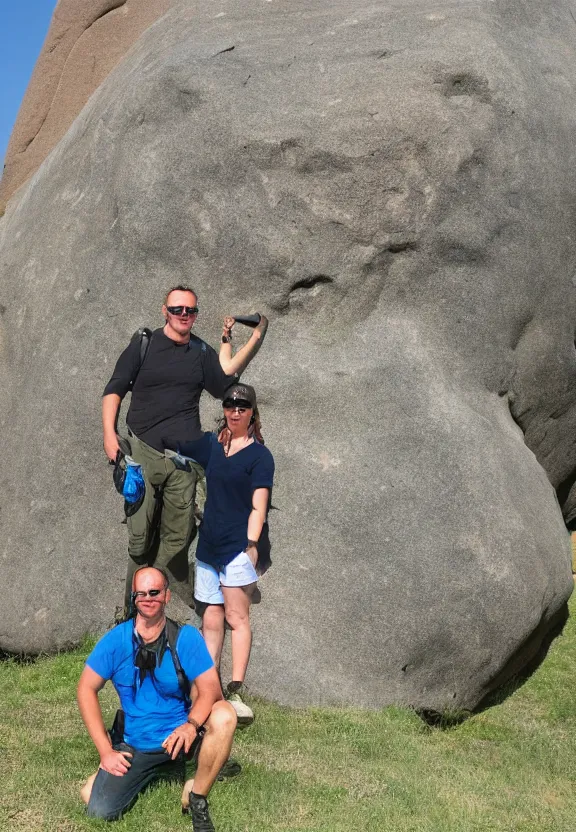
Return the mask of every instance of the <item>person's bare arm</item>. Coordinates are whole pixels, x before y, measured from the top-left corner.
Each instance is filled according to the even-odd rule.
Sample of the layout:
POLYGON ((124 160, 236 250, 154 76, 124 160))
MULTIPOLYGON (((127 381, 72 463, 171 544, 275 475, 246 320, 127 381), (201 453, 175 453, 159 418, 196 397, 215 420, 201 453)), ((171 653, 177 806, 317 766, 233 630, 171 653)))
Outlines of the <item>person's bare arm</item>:
POLYGON ((117 776, 123 776, 131 765, 130 759, 133 755, 129 752, 119 752, 114 750, 104 724, 98 694, 104 685, 106 680, 89 667, 85 666, 79 681, 77 691, 77 698, 80 712, 89 734, 100 756, 100 767, 111 774, 117 776))
POLYGON ((104 396, 102 400, 102 418, 104 447, 108 460, 115 461, 119 448, 116 431, 116 426, 118 414, 121 402, 121 397, 117 394, 111 393, 104 396))
POLYGON ((102 401, 102 414, 104 449, 109 460, 115 461, 119 448, 118 439, 116 433, 117 420, 121 402, 131 387, 138 374, 141 363, 141 348, 142 340, 137 338, 133 337, 128 345, 118 358, 113 373, 104 390, 102 401))
MULTIPOLYGON (((249 541, 257 542, 259 540, 266 517, 268 508, 269 492, 269 488, 259 488, 254 490, 252 501, 252 510, 249 516, 248 523, 248 531, 247 536, 249 541)), ((257 546, 249 543, 246 549, 246 552, 250 558, 255 567, 259 556, 258 555, 257 546)))
MULTIPOLYGON (((223 698, 220 681, 215 666, 200 675, 194 680, 193 687, 195 686, 197 693, 188 717, 200 726, 204 724, 208 718, 215 703, 223 698)), ((181 749, 188 752, 197 734, 195 727, 192 723, 186 722, 176 728, 165 740, 162 745, 174 760, 181 749)))
MULTIPOLYGON (((261 316, 260 322, 253 331, 248 342, 233 355, 232 343, 221 343, 219 355, 220 364, 224 372, 229 376, 237 375, 243 372, 250 362, 258 352, 261 346, 268 327, 268 320, 265 316, 261 316)), ((234 317, 227 316, 224 321, 223 335, 231 334, 234 323, 234 317)))

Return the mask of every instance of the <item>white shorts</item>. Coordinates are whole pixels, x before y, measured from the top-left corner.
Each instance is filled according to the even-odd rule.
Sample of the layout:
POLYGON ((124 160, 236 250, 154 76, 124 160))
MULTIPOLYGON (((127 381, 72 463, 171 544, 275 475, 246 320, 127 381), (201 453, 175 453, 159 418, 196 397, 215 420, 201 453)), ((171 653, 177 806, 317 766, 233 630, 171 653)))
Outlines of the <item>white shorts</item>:
POLYGON ((258 575, 249 557, 245 552, 241 552, 219 572, 212 566, 196 559, 195 572, 195 586, 194 597, 200 602, 208 604, 224 604, 224 597, 221 590, 221 586, 232 587, 241 587, 249 585, 257 581, 258 575))

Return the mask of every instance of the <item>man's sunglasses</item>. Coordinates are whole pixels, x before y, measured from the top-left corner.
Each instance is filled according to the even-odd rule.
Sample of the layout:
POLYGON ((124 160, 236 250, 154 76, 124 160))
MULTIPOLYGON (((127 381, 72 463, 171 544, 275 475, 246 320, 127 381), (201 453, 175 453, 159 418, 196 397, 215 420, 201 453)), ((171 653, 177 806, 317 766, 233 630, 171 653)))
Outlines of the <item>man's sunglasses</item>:
POLYGON ((167 311, 171 314, 177 316, 190 315, 196 315, 199 310, 197 306, 192 307, 186 306, 167 306, 167 311))
POLYGON ((239 399, 227 399, 223 401, 223 407, 227 409, 234 409, 245 410, 252 409, 251 403, 245 400, 239 399))
POLYGON ((148 596, 151 598, 155 598, 166 591, 166 587, 160 589, 152 589, 147 592, 141 591, 137 591, 133 592, 133 598, 139 600, 147 597, 148 596))

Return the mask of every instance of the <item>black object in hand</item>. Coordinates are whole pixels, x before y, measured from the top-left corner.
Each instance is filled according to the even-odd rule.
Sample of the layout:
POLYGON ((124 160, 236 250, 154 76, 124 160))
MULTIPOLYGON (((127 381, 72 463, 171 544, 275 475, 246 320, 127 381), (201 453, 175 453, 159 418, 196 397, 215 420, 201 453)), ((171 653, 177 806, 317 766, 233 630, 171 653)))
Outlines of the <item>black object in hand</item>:
POLYGON ((261 317, 259 313, 251 315, 246 315, 234 316, 235 322, 245 325, 251 328, 255 328, 260 323, 261 317))

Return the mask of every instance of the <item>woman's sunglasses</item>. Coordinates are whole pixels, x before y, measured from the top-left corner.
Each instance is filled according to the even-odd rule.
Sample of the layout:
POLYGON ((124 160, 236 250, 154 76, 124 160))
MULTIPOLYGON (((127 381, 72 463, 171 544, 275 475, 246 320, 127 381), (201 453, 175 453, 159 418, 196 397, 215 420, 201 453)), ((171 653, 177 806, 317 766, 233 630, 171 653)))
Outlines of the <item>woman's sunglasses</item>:
POLYGON ((252 405, 248 401, 239 399, 227 399, 223 401, 223 408, 228 409, 237 409, 243 411, 252 409, 252 405))

